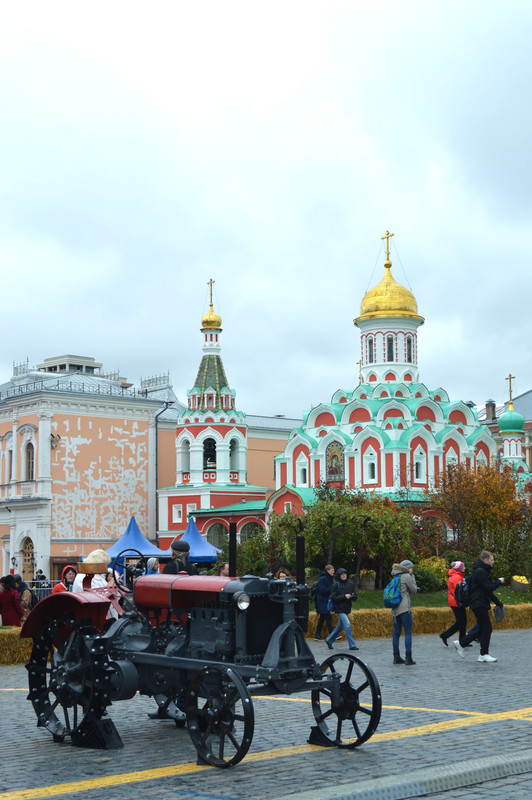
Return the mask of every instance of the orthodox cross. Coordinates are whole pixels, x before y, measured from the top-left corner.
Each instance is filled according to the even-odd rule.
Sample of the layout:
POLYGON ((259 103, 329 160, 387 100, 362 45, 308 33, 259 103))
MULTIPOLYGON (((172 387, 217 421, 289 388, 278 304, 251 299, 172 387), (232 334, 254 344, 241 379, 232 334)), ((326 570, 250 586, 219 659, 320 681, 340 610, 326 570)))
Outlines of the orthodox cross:
POLYGON ((512 376, 510 372, 508 376, 509 377, 504 378, 509 382, 509 405, 513 407, 512 390, 512 380, 515 380, 515 376, 512 376))
POLYGON ((389 231, 386 231, 385 235, 380 239, 382 240, 386 239, 386 259, 390 261, 389 255, 390 257, 389 248, 389 239, 394 235, 393 233, 389 233, 389 231))
POLYGON ((211 279, 207 282, 207 286, 208 284, 210 288, 210 304, 212 307, 212 285, 215 281, 212 279, 211 279))
POLYGON ((362 360, 360 360, 356 362, 359 368, 359 383, 362 383, 362 377, 361 368, 362 360))

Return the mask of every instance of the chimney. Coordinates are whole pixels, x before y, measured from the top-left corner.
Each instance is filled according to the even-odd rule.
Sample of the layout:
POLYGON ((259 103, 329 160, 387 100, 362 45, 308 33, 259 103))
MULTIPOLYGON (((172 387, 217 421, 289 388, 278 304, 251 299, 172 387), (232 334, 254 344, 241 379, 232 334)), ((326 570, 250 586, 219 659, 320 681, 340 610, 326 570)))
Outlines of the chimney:
POLYGON ((486 413, 486 422, 496 421, 496 406, 495 401, 490 399, 486 401, 485 405, 486 413))

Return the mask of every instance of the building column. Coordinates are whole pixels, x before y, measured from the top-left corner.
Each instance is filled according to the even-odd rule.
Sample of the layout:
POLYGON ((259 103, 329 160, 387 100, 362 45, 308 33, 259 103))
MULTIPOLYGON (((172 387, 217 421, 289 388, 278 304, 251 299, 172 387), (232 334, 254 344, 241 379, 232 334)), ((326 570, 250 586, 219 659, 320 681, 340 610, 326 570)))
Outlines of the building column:
POLYGON ((190 445, 190 484, 197 484, 203 482, 203 447, 202 443, 195 442, 190 445))

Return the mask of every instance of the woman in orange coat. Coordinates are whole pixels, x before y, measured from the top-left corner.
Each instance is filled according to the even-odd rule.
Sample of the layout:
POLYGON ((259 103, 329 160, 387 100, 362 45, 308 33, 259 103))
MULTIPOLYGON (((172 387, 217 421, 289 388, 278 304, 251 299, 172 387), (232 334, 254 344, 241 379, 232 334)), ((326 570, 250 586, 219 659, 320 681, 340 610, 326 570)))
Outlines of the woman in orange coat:
POLYGON ((451 563, 451 568, 448 572, 449 577, 447 585, 448 587, 448 603, 455 617, 455 622, 446 630, 438 635, 443 643, 448 646, 447 640, 458 631, 461 640, 465 635, 467 622, 467 614, 465 606, 459 606, 455 598, 455 591, 457 584, 462 582, 464 578, 465 566, 462 561, 455 561, 451 563))

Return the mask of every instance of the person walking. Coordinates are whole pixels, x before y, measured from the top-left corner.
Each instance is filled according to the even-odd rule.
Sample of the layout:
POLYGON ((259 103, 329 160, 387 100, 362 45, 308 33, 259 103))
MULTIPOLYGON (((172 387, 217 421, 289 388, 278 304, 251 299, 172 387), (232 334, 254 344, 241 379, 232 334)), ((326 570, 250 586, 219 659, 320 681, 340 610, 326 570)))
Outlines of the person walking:
POLYGON ((332 632, 333 628, 331 613, 328 607, 328 602, 331 595, 331 590, 334 580, 334 567, 330 564, 326 565, 317 582, 315 598, 316 610, 319 615, 318 621, 314 638, 316 640, 322 640, 321 632, 325 623, 329 636, 332 632))
POLYGON ((447 629, 438 635, 445 646, 448 646, 448 640, 454 633, 459 632, 459 638, 464 638, 466 633, 467 617, 466 607, 458 604, 455 598, 455 590, 457 585, 464 580, 465 566, 463 561, 453 561, 448 572, 449 577, 447 582, 448 592, 448 604, 455 618, 454 623, 447 629))
POLYGON ((490 655, 489 650, 492 628, 489 613, 492 601, 496 605, 502 607, 502 602, 495 596, 494 591, 504 584, 504 576, 492 581, 492 571, 494 560, 493 554, 484 549, 473 565, 473 571, 470 580, 471 584, 470 591, 470 607, 475 615, 478 625, 478 630, 471 630, 463 638, 452 641, 461 659, 465 656, 464 650, 477 636, 480 641, 480 654, 477 661, 489 663, 496 662, 497 658, 490 655))
POLYGON ((391 610, 393 617, 393 646, 394 664, 416 665, 412 658, 412 625, 411 596, 419 591, 413 574, 414 564, 409 560, 404 560, 398 564, 392 564, 392 577, 400 576, 401 603, 391 610), (405 646, 405 660, 401 657, 399 648, 401 630, 404 630, 405 646))
POLYGON ((357 595, 354 585, 348 578, 347 570, 343 568, 339 568, 335 575, 335 579, 331 588, 331 600, 335 611, 339 618, 338 624, 325 640, 329 649, 333 650, 333 644, 338 634, 343 630, 345 631, 350 650, 357 650, 359 649, 353 636, 348 615, 351 611, 352 605, 352 601, 357 601, 357 595))

